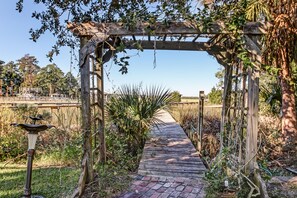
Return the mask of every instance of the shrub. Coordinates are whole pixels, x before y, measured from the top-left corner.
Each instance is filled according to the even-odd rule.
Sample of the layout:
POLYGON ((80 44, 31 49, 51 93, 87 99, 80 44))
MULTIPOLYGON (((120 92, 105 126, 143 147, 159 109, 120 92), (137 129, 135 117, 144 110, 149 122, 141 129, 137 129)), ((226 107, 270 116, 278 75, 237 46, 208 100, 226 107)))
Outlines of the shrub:
POLYGON ((181 95, 178 91, 174 91, 171 93, 172 97, 172 102, 181 102, 181 95))
POLYGON ((222 90, 218 89, 217 90, 214 86, 211 90, 211 91, 208 95, 209 102, 212 104, 221 104, 222 102, 222 90))
POLYGON ((140 85, 132 85, 134 86, 123 85, 119 90, 117 94, 113 97, 110 100, 106 107, 110 121, 116 126, 120 134, 124 134, 127 138, 128 142, 128 150, 134 152, 136 151, 135 148, 143 147, 150 127, 155 124, 159 122, 157 117, 159 110, 164 109, 168 103, 172 101, 172 96, 170 93, 170 91, 160 87, 152 86, 148 88, 143 89, 140 85))

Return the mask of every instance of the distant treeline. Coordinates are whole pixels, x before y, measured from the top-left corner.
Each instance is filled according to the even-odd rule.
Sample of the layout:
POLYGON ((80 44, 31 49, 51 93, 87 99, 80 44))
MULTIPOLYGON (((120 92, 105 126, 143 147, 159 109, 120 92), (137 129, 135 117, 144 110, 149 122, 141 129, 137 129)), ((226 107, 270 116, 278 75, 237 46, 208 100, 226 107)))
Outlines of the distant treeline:
POLYGON ((6 63, 0 60, 0 96, 14 96, 18 95, 27 96, 50 96, 54 94, 62 94, 68 97, 73 97, 77 96, 78 86, 78 80, 73 76, 71 72, 64 74, 62 70, 55 64, 49 64, 43 67, 38 66, 38 61, 35 56, 31 56, 27 54, 21 58, 16 61, 10 61, 6 63))

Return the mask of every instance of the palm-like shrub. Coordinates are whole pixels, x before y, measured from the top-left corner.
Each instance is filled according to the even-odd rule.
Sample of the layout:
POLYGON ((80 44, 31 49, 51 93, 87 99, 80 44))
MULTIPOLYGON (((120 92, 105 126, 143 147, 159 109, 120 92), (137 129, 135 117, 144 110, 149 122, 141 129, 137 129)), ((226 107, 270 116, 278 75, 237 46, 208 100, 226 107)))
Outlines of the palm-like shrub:
POLYGON ((109 101, 106 106, 108 117, 113 124, 117 127, 119 133, 124 135, 128 142, 128 148, 130 152, 135 152, 136 150, 144 145, 150 127, 160 122, 160 121, 157 117, 159 110, 166 108, 168 103, 172 101, 172 96, 169 90, 156 86, 152 86, 144 89, 139 85, 123 85, 118 91, 109 101))

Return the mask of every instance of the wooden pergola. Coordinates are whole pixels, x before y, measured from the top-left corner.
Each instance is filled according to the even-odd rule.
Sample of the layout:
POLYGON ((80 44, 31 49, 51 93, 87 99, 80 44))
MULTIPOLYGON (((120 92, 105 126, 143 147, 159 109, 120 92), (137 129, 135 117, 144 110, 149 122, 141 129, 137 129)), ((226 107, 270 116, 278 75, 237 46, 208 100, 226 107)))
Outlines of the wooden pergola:
POLYGON ((225 144, 229 144, 228 139, 240 139, 246 133, 245 147, 246 153, 239 153, 239 157, 243 159, 247 165, 247 172, 252 172, 255 168, 255 158, 257 150, 258 120, 259 80, 259 67, 261 63, 261 56, 260 39, 261 35, 265 34, 265 26, 260 23, 249 23, 239 32, 244 38, 249 55, 253 61, 255 67, 249 68, 245 68, 242 63, 237 57, 233 47, 232 36, 223 23, 212 23, 206 28, 191 22, 173 22, 169 24, 155 23, 156 24, 142 23, 136 24, 133 28, 121 23, 102 23, 89 22, 80 24, 68 23, 68 28, 76 36, 80 38, 81 44, 79 54, 79 61, 81 76, 82 122, 82 126, 84 139, 84 153, 82 163, 83 170, 80 178, 78 194, 82 194, 85 184, 93 180, 93 167, 94 161, 105 162, 104 119, 104 95, 103 64, 109 61, 117 51, 116 47, 120 44, 124 44, 127 49, 139 49, 139 46, 145 50, 149 49, 154 50, 172 50, 205 51, 209 54, 215 57, 219 64, 225 67, 223 100, 221 130, 221 148, 225 144), (228 134, 227 130, 234 131, 228 134))

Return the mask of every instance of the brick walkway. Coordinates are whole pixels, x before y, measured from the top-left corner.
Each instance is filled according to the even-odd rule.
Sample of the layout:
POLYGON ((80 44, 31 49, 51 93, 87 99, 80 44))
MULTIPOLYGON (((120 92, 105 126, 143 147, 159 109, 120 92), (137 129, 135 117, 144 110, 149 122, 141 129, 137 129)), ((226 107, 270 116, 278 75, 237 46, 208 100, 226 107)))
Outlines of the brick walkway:
POLYGON ((206 169, 191 142, 182 129, 175 121, 168 112, 162 111, 159 117, 164 123, 151 130, 150 137, 145 145, 142 157, 138 170, 138 174, 133 181, 128 192, 123 193, 119 198, 165 198, 170 197, 193 198, 200 198, 205 197, 204 186, 202 178, 206 169))

